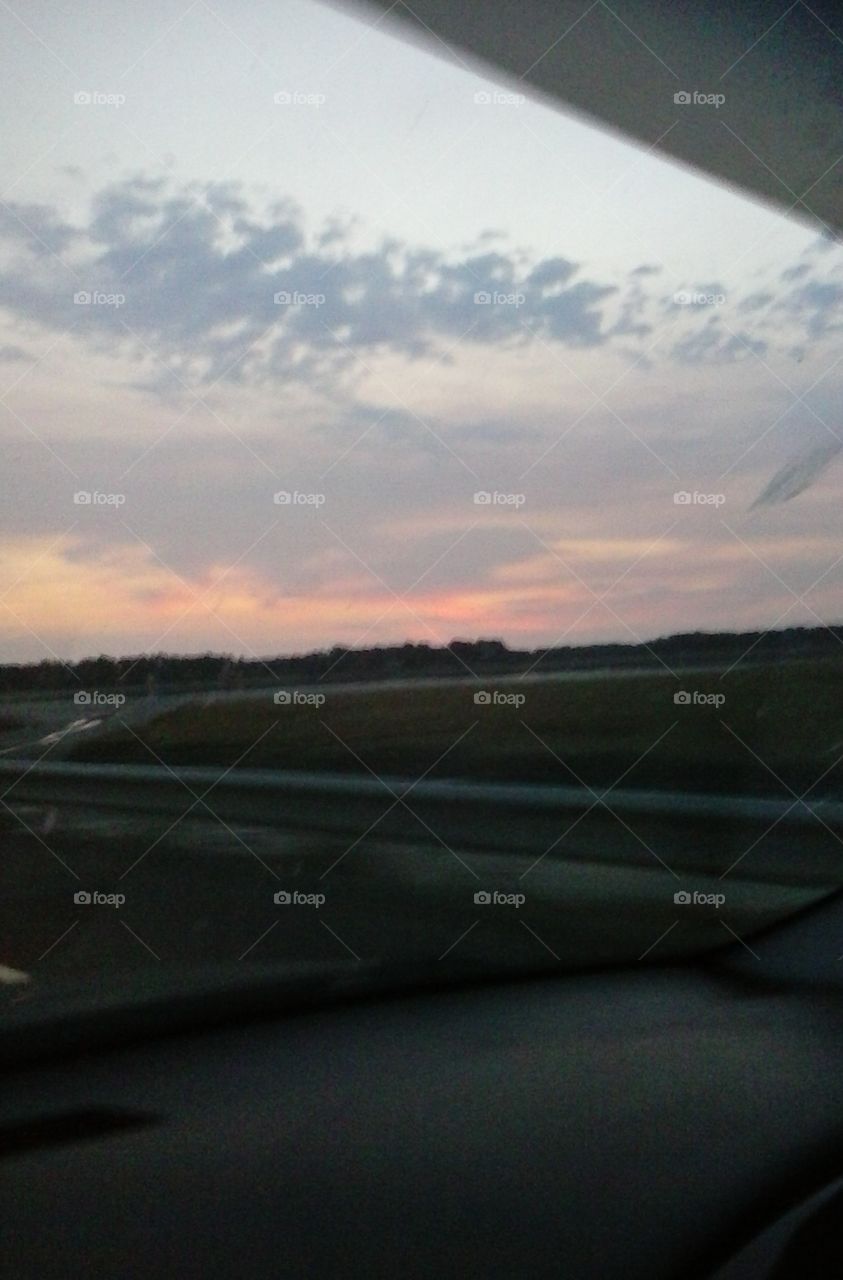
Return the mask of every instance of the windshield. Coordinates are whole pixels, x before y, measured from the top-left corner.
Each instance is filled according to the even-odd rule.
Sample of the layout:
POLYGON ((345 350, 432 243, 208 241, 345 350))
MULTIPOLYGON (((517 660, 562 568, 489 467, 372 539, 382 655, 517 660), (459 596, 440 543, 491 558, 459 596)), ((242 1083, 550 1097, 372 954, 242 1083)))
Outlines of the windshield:
MULTIPOLYGON (((0 15, 7 112, 0 214, 3 415, 0 751, 3 999, 18 1006, 77 982, 119 979, 129 999, 151 972, 177 978, 205 965, 419 965, 440 975, 468 961, 490 974, 531 966, 648 963, 736 944, 840 886, 843 779, 839 344, 843 251, 829 227, 797 221, 555 109, 517 81, 500 83, 457 54, 396 39, 389 22, 297 1, 172 7, 155 0, 136 9, 67 11, 39 3, 0 15)), ((678 130, 721 108, 716 93, 675 95, 678 130)))

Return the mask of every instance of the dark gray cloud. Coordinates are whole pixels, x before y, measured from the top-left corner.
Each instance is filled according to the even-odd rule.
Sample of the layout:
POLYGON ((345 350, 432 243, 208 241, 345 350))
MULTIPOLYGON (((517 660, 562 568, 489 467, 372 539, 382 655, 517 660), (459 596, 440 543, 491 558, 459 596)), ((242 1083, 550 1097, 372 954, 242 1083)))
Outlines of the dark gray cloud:
POLYGON ((581 265, 558 257, 535 262, 525 274, 514 254, 490 248, 494 235, 483 236, 479 247, 456 260, 438 251, 411 248, 393 240, 365 252, 352 248, 352 227, 334 220, 307 243, 299 209, 279 201, 260 215, 237 184, 228 183, 173 189, 164 179, 141 177, 114 184, 95 196, 87 225, 74 229, 47 206, 10 206, 0 221, 0 238, 16 248, 0 272, 1 301, 12 313, 57 331, 72 329, 98 346, 146 347, 162 362, 151 383, 159 390, 172 383, 176 369, 201 381, 312 378, 348 367, 356 355, 378 347, 414 358, 436 351, 456 338, 475 343, 523 343, 533 334, 579 348, 607 343, 609 323, 605 305, 617 286, 584 278, 581 265), (32 259, 65 254, 66 269, 33 270, 32 259))
POLYGON ((775 298, 772 293, 765 291, 759 291, 749 295, 740 301, 738 305, 738 310, 743 313, 754 313, 764 309, 774 302, 775 298))
POLYGON ((810 272, 811 268, 807 263, 798 263, 791 267, 787 268, 781 272, 780 279, 784 281, 789 282, 802 278, 810 272))
POLYGON ((669 353, 681 365, 736 361, 753 352, 763 355, 788 323, 787 350, 798 341, 827 335, 839 329, 843 285, 819 276, 817 252, 789 276, 794 287, 774 303, 774 294, 759 289, 740 300, 718 281, 680 287, 691 296, 690 305, 677 305, 677 297, 649 291, 661 268, 643 262, 615 281, 590 278, 584 265, 561 256, 537 259, 505 246, 498 232, 486 231, 457 255, 387 239, 365 251, 356 246, 355 223, 334 219, 308 236, 300 208, 281 199, 260 208, 239 183, 173 185, 168 178, 140 176, 110 185, 95 195, 86 223, 74 227, 49 205, 8 205, 0 214, 0 257, 0 302, 13 316, 59 333, 71 331, 98 351, 122 351, 141 363, 143 373, 133 385, 169 396, 221 380, 255 386, 298 381, 333 392, 375 352, 391 352, 410 359, 439 356, 460 343, 511 348, 539 340, 578 350, 612 345, 637 361, 658 322, 668 315, 680 325, 669 353), (722 297, 735 312, 752 315, 757 329, 750 333, 722 325, 705 299, 722 297))
POLYGON ((843 329, 843 284, 826 281, 809 281, 791 293, 780 303, 780 307, 799 320, 808 337, 818 339, 843 329))
POLYGON ((24 246, 36 258, 61 254, 75 242, 85 237, 63 220, 56 211, 47 206, 13 201, 0 205, 0 240, 13 245, 24 246))
POLYGON ((763 356, 768 350, 768 343, 744 331, 732 332, 722 324, 716 315, 710 317, 703 329, 693 331, 682 337, 672 348, 673 357, 682 364, 730 363, 749 358, 753 355, 763 356))

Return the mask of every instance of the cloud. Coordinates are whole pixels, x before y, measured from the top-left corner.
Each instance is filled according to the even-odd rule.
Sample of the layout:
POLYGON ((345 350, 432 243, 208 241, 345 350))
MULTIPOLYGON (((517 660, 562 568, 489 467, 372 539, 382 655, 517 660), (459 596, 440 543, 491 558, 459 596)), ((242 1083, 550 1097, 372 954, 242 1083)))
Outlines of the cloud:
POLYGON ((331 218, 309 230, 301 209, 290 200, 261 201, 239 182, 174 184, 170 177, 142 175, 107 185, 93 195, 87 217, 74 227, 49 205, 10 204, 0 212, 0 302, 16 324, 22 321, 72 338, 97 354, 127 356, 137 368, 125 384, 169 399, 218 384, 272 389, 299 385, 331 397, 346 392, 350 383, 372 375, 373 361, 436 359, 452 365, 470 349, 518 350, 542 344, 580 352, 612 348, 644 371, 653 363, 645 350, 659 348, 655 359, 681 366, 727 364, 779 351, 784 355, 839 332, 843 289, 823 240, 791 268, 772 267, 767 285, 742 294, 717 280, 666 293, 663 268, 644 262, 613 278, 597 278, 587 265, 559 254, 538 258, 512 248, 498 230, 481 232, 473 245, 452 252, 390 239, 360 247, 365 230, 356 219, 331 218), (752 331, 741 328, 735 316, 752 316, 752 331), (667 343, 651 341, 666 328, 667 343))
POLYGON ((97 349, 147 350, 160 362, 150 384, 158 390, 172 389, 174 369, 206 383, 219 379, 279 382, 339 375, 373 348, 397 352, 411 359, 438 352, 456 340, 479 344, 522 344, 533 335, 572 347, 597 347, 609 341, 607 302, 618 286, 584 277, 582 265, 560 257, 534 261, 525 273, 517 253, 489 247, 496 236, 483 236, 481 246, 458 257, 389 240, 364 251, 354 247, 354 226, 333 220, 308 240, 299 209, 283 200, 259 211, 237 183, 195 184, 175 189, 163 178, 138 177, 111 185, 95 195, 86 225, 71 227, 49 206, 9 206, 0 219, 0 241, 15 248, 0 270, 2 303, 11 314, 59 332, 72 330, 97 349))
POLYGON ((780 279, 784 281, 788 282, 802 278, 810 272, 811 268, 807 263, 798 263, 791 267, 787 268, 781 272, 780 279))
POLYGON ((739 311, 744 312, 756 312, 765 308, 771 304, 775 299, 774 295, 767 291, 758 291, 741 300, 738 307, 739 311))
POLYGON ((763 356, 769 347, 766 340, 755 338, 744 330, 734 334, 724 327, 716 316, 711 316, 702 330, 691 331, 673 346, 672 353, 675 359, 684 364, 693 364, 733 362, 749 358, 753 354, 763 356))
POLYGON ((15 246, 24 245, 35 258, 42 258, 60 255, 81 238, 79 232, 61 219, 57 212, 44 205, 11 202, 0 205, 0 240, 15 246))
POLYGON ((830 334, 840 332, 843 327, 841 316, 841 306, 843 302, 843 285, 832 282, 812 280, 806 283, 783 299, 779 306, 800 321, 808 337, 815 339, 822 338, 830 334))

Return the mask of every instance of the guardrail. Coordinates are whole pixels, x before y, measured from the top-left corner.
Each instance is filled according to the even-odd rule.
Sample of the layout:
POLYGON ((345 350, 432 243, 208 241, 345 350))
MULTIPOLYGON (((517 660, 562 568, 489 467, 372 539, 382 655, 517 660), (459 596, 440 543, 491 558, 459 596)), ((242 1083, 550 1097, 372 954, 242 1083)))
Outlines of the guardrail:
POLYGON ((261 770, 220 771, 214 768, 32 762, 28 760, 0 760, 0 796, 4 805, 68 806, 93 813, 133 814, 142 817, 217 819, 239 827, 266 825, 285 832, 331 837, 352 842, 364 837, 457 850, 508 853, 526 857, 653 866, 659 861, 676 873, 684 869, 721 875, 739 858, 734 874, 786 884, 839 883, 843 880, 843 802, 825 799, 801 801, 659 791, 620 790, 603 793, 588 788, 434 780, 412 781, 400 778, 261 770))

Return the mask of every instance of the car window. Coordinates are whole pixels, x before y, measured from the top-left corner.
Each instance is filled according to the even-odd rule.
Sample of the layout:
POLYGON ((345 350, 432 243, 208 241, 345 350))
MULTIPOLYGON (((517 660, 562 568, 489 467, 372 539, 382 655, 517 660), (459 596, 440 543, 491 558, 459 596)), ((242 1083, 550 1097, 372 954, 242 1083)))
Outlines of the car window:
MULTIPOLYGON (((0 14, 8 128, 2 146, 2 536, 0 730, 6 991, 15 1003, 68 981, 189 969, 198 965, 316 961, 447 967, 466 957, 490 972, 516 964, 654 960, 733 943, 839 886, 841 760, 840 335, 843 253, 829 227, 801 223, 549 106, 527 88, 401 39, 378 17, 303 2, 170 6, 155 0, 137 9, 65 10, 39 3, 0 14)), ((720 109, 714 95, 678 93, 676 128, 720 109)))

